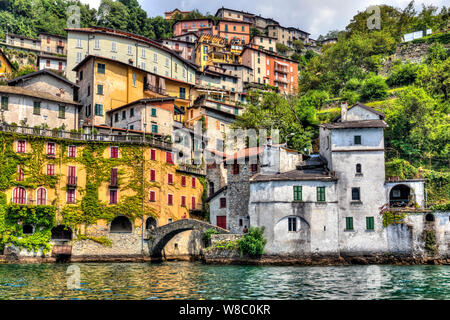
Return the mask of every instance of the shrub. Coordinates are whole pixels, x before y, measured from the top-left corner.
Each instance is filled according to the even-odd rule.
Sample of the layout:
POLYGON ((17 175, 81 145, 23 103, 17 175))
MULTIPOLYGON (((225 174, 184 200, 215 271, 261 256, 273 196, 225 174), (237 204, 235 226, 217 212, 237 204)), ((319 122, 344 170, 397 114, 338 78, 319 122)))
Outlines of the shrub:
POLYGON ((202 238, 205 243, 208 244, 210 243, 211 239, 211 235, 214 234, 219 234, 217 233, 219 232, 214 229, 207 229, 203 234, 202 238))
POLYGON ((409 85, 415 82, 417 76, 417 72, 420 67, 420 65, 412 63, 408 63, 404 64, 401 64, 393 66, 391 74, 386 81, 387 84, 392 87, 395 86, 400 86, 409 85))
POLYGON ((388 87, 383 77, 377 76, 372 76, 364 81, 361 90, 361 99, 364 101, 382 100, 387 97, 387 93, 388 87))
POLYGON ((393 159, 392 161, 388 162, 386 162, 385 167, 385 173, 387 178, 390 177, 398 177, 403 180, 406 179, 410 179, 414 178, 417 174, 418 170, 407 161, 402 159, 393 159))
POLYGON ((361 86, 361 81, 356 78, 352 78, 348 80, 345 85, 345 90, 354 91, 358 90, 361 86))
POLYGON ((245 234, 239 242, 239 248, 242 254, 250 256, 258 256, 264 253, 264 247, 267 241, 263 236, 264 227, 260 228, 250 227, 249 231, 245 234))
POLYGON ((350 105, 352 105, 356 103, 359 99, 360 98, 357 92, 344 90, 341 95, 343 101, 349 102, 347 103, 350 105))

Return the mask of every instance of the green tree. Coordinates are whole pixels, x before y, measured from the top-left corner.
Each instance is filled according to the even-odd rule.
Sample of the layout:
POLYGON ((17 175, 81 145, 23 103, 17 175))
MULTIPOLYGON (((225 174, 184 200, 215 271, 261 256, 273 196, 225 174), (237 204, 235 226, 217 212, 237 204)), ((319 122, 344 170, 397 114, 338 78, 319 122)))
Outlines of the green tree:
POLYGON ((377 76, 372 76, 364 81, 361 88, 361 99, 364 101, 381 100, 387 98, 387 93, 388 87, 383 77, 377 76))

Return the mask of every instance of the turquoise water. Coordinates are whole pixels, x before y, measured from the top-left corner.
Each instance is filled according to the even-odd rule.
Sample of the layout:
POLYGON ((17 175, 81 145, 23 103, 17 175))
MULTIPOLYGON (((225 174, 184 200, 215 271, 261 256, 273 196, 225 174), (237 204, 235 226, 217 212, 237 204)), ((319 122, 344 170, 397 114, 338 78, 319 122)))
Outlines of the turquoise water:
POLYGON ((68 290, 67 283, 71 273, 67 275, 68 264, 0 265, 0 299, 182 299, 450 299, 450 266, 336 266, 322 267, 228 266, 206 265, 195 262, 165 262, 160 264, 140 263, 96 263, 76 264, 80 272, 80 288, 68 290))

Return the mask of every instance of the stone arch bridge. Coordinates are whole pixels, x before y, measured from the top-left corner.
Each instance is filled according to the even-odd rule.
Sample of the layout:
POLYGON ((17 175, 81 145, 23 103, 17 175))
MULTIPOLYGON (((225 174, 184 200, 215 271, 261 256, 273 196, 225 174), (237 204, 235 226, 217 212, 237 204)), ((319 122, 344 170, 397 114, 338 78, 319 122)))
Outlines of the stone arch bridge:
POLYGON ((153 229, 148 231, 148 239, 149 253, 152 258, 162 258, 162 251, 165 246, 175 235, 184 231, 193 230, 200 231, 200 235, 207 230, 210 229, 216 230, 217 232, 222 234, 229 233, 229 231, 225 229, 216 226, 199 220, 189 219, 181 219, 174 222, 153 229))

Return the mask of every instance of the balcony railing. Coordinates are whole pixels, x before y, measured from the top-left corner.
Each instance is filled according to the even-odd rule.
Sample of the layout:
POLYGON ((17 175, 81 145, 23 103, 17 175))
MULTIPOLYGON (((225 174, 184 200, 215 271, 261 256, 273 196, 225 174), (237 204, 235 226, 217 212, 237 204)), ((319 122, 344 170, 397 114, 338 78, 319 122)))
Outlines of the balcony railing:
POLYGON ((287 85, 288 81, 288 80, 284 78, 276 77, 274 81, 282 83, 286 83, 287 85))
POLYGON ((67 185, 69 186, 76 187, 77 185, 77 177, 75 176, 68 176, 67 179, 67 185))
POLYGON ((71 139, 69 140, 86 141, 120 142, 129 143, 144 143, 149 145, 166 149, 171 149, 173 144, 158 139, 146 137, 145 138, 140 134, 111 135, 105 134, 96 134, 75 132, 71 132, 59 130, 40 129, 21 126, 5 125, 0 123, 0 131, 34 136, 38 136, 52 138, 71 139))
POLYGON ((282 67, 276 64, 275 63, 275 68, 273 69, 277 72, 284 73, 287 73, 285 74, 289 73, 287 68, 282 67))
POLYGON ((144 91, 149 91, 163 95, 167 95, 166 92, 166 90, 156 86, 151 85, 147 83, 144 86, 144 91))
MULTIPOLYGON (((11 198, 10 200, 10 204, 11 203, 22 205, 37 205, 37 201, 35 199, 31 199, 15 198, 11 198)), ((46 200, 39 202, 39 205, 46 205, 47 203, 47 201, 46 200)))

